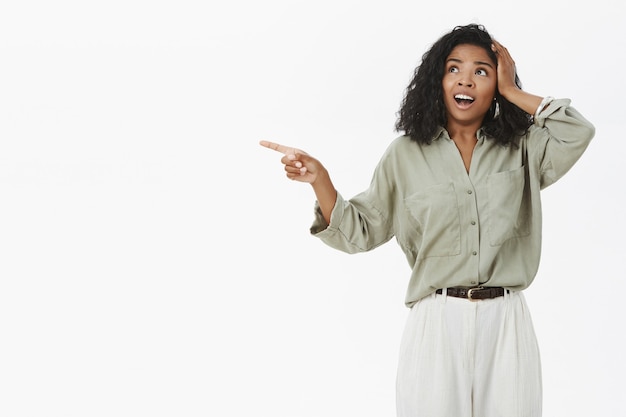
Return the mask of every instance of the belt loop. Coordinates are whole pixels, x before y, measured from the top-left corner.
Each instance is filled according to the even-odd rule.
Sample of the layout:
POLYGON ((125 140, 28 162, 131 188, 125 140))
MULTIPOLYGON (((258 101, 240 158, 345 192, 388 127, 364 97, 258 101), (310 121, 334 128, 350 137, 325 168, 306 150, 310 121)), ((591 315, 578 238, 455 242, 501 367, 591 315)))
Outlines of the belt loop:
POLYGON ((441 302, 443 304, 445 304, 447 300, 447 289, 445 286, 443 289, 442 287, 441 302))

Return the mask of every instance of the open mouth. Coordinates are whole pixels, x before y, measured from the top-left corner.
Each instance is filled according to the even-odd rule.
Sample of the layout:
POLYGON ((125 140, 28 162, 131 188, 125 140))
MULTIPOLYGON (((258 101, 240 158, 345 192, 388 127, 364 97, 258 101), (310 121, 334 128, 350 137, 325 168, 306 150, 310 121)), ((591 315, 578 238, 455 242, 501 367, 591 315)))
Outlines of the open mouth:
POLYGON ((454 97, 457 103, 458 103, 465 106, 469 105, 474 102, 474 98, 471 97, 463 94, 458 94, 454 96, 454 97))

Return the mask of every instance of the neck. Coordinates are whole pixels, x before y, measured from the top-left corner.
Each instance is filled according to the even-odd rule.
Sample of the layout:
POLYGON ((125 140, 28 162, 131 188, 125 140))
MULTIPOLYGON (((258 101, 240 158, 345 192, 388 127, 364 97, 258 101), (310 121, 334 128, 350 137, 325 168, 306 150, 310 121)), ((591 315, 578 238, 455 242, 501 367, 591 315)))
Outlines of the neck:
POLYGON ((459 123, 451 124, 450 123, 445 127, 450 137, 456 141, 468 142, 473 142, 477 141, 477 132, 480 127, 480 124, 463 125, 457 124, 459 123))

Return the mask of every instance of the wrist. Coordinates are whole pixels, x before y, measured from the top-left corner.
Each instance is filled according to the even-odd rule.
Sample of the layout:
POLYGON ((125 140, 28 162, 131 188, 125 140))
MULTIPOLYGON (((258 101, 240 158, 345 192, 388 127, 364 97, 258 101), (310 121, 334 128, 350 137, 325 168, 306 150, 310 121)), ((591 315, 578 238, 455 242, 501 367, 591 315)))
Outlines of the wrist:
POLYGON ((501 96, 502 96, 506 99, 511 102, 513 101, 513 96, 523 90, 519 89, 516 85, 511 85, 511 86, 504 88, 499 88, 498 91, 499 91, 501 96))
POLYGON ((325 169, 321 169, 316 175, 314 179, 310 184, 314 189, 319 190, 334 189, 329 173, 325 169))

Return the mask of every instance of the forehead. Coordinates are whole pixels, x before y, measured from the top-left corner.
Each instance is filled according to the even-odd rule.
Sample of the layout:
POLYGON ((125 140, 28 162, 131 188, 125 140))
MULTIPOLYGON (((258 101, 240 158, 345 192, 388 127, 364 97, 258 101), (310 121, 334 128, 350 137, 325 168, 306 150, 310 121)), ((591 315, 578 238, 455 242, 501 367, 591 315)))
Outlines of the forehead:
POLYGON ((495 66, 495 63, 484 48, 476 45, 468 44, 460 44, 453 48, 446 60, 446 62, 451 60, 465 62, 484 62, 489 63, 495 66))

